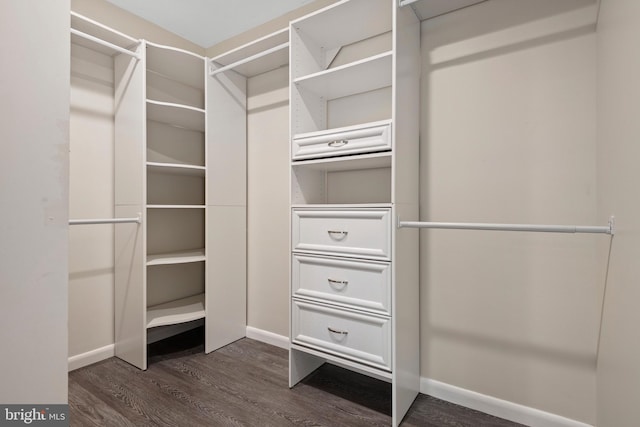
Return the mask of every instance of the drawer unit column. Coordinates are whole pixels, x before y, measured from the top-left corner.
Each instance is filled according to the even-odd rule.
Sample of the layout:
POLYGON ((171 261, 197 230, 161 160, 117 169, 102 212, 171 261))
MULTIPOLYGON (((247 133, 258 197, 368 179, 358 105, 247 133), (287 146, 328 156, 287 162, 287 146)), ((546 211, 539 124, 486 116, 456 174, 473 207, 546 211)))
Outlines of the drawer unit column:
POLYGON ((360 373, 391 382, 392 424, 399 425, 420 390, 418 231, 395 228, 396 218, 418 218, 418 181, 419 143, 418 139, 420 59, 420 22, 411 8, 400 8, 396 0, 342 0, 290 23, 290 202, 291 206, 290 333, 289 383, 291 388, 324 363, 329 362, 360 373))

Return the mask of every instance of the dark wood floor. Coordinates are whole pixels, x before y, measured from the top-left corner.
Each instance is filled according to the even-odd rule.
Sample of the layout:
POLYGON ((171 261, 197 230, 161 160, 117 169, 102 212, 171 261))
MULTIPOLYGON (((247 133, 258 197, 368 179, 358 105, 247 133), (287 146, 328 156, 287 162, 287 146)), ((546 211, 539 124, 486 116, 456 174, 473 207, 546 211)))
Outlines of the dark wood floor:
MULTIPOLYGON (((141 371, 115 357, 69 373, 69 398, 71 426, 262 426, 389 426, 391 421, 390 384, 326 364, 292 389, 288 389, 288 356, 285 350, 249 339, 243 339, 208 355, 204 354, 201 328, 149 346, 149 369, 141 371)), ((420 394, 403 421, 402 426, 511 427, 520 425, 420 394)))

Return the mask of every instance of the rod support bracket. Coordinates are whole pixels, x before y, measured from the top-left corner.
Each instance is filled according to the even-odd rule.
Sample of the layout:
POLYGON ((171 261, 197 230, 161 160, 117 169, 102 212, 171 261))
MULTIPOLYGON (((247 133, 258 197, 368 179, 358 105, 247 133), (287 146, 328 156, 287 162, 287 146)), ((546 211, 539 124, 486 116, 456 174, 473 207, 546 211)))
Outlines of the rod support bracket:
POLYGON ((609 217, 608 224, 610 230, 609 234, 613 236, 614 234, 615 236, 615 218, 613 215, 609 217))

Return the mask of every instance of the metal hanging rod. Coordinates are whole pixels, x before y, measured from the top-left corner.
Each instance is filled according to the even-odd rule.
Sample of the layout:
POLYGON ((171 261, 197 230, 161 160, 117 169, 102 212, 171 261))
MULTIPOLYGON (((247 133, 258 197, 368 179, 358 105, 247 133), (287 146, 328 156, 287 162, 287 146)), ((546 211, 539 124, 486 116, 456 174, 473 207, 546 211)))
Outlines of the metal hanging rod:
POLYGON ((134 223, 141 224, 141 217, 139 216, 134 218, 118 218, 96 219, 87 219, 69 220, 69 225, 81 225, 102 224, 106 224, 129 223, 134 223))
POLYGON ((244 58, 233 63, 211 71, 209 76, 215 76, 215 75, 252 61, 268 55, 277 51, 285 49, 289 47, 289 42, 286 42, 251 56, 244 58))
POLYGON ((607 226, 585 226, 543 225, 521 224, 503 224, 481 223, 458 223, 402 221, 398 216, 397 228, 420 228, 443 229, 476 230, 499 231, 543 232, 560 233, 589 233, 614 235, 614 216, 609 219, 607 226))

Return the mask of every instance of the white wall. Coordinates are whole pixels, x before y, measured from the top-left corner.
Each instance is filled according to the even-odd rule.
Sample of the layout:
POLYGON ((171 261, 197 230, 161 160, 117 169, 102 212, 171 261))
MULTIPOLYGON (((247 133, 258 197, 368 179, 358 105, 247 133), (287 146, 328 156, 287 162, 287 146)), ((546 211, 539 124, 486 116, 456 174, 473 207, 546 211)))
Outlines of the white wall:
MULTIPOLYGON (((421 219, 425 221, 605 225, 607 221, 596 214, 596 86, 595 0, 515 2, 510 0, 494 0, 422 23, 423 66, 421 120, 421 219)), ((595 385, 596 348, 603 281, 598 267, 597 244, 607 237, 595 236, 432 230, 421 233, 422 376, 587 423, 595 423, 595 385)))
POLYGON ((0 127, 0 219, 0 341, 1 345, 0 386, 0 401, 4 404, 54 404, 67 402, 67 272, 69 106, 69 1, 43 2, 36 0, 5 0, 0 3, 0 61, 3 65, 0 86, 0 113, 2 120, 0 127))
POLYGON ((640 38, 640 3, 636 0, 602 0, 598 26, 598 216, 600 220, 614 214, 616 222, 616 234, 610 245, 603 244, 600 257, 605 260, 610 252, 603 326, 598 367, 598 390, 597 397, 598 427, 636 427, 640 421, 640 337, 640 310, 638 306, 640 299, 640 200, 637 193, 640 180, 640 144, 639 140, 640 132, 640 52, 637 45, 640 38))

